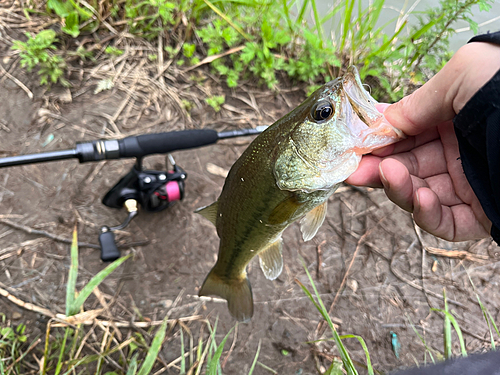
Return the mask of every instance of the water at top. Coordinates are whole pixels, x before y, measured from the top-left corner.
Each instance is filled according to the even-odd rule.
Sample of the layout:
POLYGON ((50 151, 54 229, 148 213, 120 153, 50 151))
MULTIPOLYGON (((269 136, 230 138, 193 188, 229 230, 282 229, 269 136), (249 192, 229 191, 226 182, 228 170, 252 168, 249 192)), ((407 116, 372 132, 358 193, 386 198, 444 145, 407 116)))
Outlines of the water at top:
MULTIPOLYGON (((380 19, 380 26, 392 20, 394 20, 386 30, 388 33, 393 32, 396 24, 396 19, 400 15, 402 8, 405 12, 414 7, 414 12, 421 12, 431 7, 436 7, 439 3, 435 0, 386 0, 380 19)), ((480 11, 478 6, 473 7, 472 16, 471 18, 479 24, 479 34, 490 32, 500 31, 500 0, 495 0, 490 11, 486 12, 480 11)), ((458 22, 452 26, 458 31, 450 40, 450 48, 455 51, 465 44, 471 38, 476 34, 469 28, 468 22, 458 22)), ((316 0, 319 14, 324 15, 330 10, 337 1, 331 0, 316 0)), ((339 19, 324 24, 326 35, 336 28, 339 19)), ((415 15, 411 15, 408 19, 410 23, 417 24, 417 19, 415 15)), ((365 8, 371 2, 368 0, 363 1, 365 8)))

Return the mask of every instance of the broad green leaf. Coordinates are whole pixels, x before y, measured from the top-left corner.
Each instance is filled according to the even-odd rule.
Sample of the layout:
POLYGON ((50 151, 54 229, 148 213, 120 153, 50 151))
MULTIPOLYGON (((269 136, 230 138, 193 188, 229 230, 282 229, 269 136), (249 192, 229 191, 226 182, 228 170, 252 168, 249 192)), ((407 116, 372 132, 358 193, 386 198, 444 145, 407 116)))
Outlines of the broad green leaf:
POLYGON ((69 14, 65 19, 65 25, 62 29, 62 31, 70 35, 74 38, 78 37, 79 33, 80 33, 79 26, 79 18, 78 13, 75 11, 69 14))
POLYGON ((59 17, 64 18, 68 16, 71 12, 73 8, 72 4, 68 1, 56 0, 48 0, 47 3, 47 7, 55 12, 59 17))

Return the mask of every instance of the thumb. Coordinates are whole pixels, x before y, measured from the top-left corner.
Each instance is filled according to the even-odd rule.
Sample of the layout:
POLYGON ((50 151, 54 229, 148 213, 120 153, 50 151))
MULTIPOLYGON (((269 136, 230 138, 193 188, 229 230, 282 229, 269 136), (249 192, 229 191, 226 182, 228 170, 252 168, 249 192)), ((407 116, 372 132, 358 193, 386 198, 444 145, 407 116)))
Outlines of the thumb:
POLYGON ((420 88, 410 95, 405 97, 398 102, 390 106, 384 111, 384 115, 390 124, 401 130, 406 134, 411 136, 419 134, 428 129, 436 126, 443 122, 448 121, 454 118, 456 114, 453 107, 453 100, 457 93, 458 88, 456 75, 461 74, 452 67, 452 60, 445 67, 420 88))

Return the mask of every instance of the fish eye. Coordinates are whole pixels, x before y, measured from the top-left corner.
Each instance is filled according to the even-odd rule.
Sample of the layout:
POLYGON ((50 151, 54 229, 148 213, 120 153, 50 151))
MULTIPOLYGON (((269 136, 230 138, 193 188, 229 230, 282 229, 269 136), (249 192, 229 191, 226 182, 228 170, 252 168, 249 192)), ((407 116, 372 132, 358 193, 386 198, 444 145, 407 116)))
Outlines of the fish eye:
POLYGON ((333 114, 334 110, 330 102, 328 101, 323 101, 314 105, 311 111, 311 115, 314 120, 319 122, 328 119, 333 114))

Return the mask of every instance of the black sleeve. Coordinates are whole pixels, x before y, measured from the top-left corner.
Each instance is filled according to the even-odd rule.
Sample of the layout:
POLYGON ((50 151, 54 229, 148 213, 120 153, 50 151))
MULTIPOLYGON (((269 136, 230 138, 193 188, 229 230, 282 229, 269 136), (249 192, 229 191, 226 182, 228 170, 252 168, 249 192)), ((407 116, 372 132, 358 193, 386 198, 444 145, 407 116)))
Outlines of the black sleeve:
MULTIPOLYGON (((492 79, 483 86, 466 104, 454 119, 455 132, 458 140, 462 164, 466 176, 481 204, 486 214, 493 224, 491 234, 494 240, 500 245, 500 69, 492 79)), ((500 45, 500 32, 494 32, 474 37, 468 42, 486 42, 500 45)))
POLYGON ((500 375, 500 352, 492 351, 484 354, 475 354, 468 357, 449 360, 436 364, 438 365, 427 366, 400 371, 391 375, 500 375))

